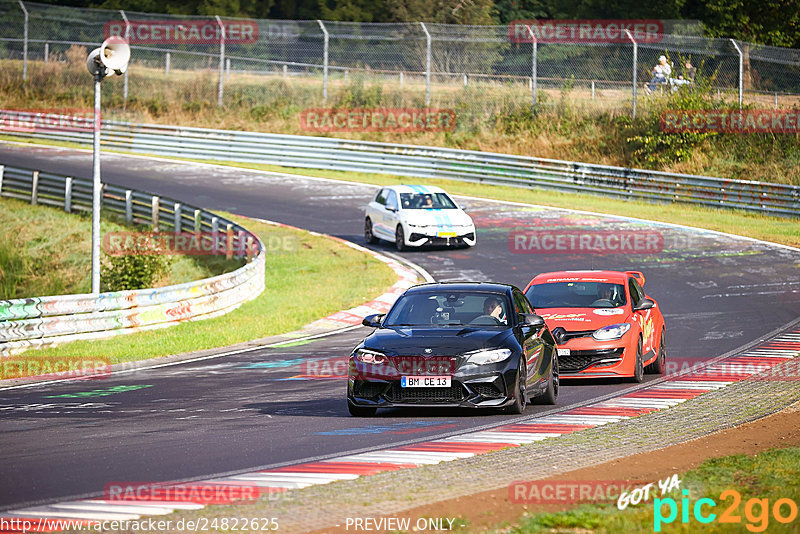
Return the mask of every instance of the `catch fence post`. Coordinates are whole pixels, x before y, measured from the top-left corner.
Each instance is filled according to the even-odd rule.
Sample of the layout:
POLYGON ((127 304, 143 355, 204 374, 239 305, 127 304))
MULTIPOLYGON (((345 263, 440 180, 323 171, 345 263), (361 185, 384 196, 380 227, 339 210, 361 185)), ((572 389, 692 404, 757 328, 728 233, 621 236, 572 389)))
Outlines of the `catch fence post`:
POLYGON ((736 50, 738 54, 739 58, 738 75, 738 98, 739 108, 742 109, 743 105, 743 76, 744 72, 743 65, 743 53, 737 42, 731 38, 730 41, 736 50))
POLYGON ((326 103, 328 95, 328 81, 329 59, 329 34, 325 26, 322 21, 318 19, 317 21, 323 33, 324 38, 323 51, 323 105, 326 103))
MULTIPOLYGON (((125 41, 130 45, 130 24, 124 10, 120 10, 120 13, 126 26, 125 31, 125 41)), ((124 74, 123 99, 124 102, 127 102, 128 96, 128 89, 129 85, 128 74, 128 68, 126 68, 124 74)))
POLYGON ((222 107, 223 103, 224 77, 225 53, 225 27, 220 17, 217 14, 215 17, 220 28, 220 37, 219 60, 219 71, 218 94, 218 99, 217 103, 218 107, 222 107))
POLYGON ((426 27, 425 22, 419 22, 426 36, 426 68, 425 72, 426 76, 426 93, 425 102, 427 108, 430 104, 431 80, 431 36, 426 27))
POLYGON ((24 14, 23 39, 23 81, 27 81, 28 48, 29 22, 29 14, 22 0, 18 0, 20 6, 24 14))
POLYGON ((636 118, 637 106, 637 74, 638 52, 638 44, 632 35, 630 31, 626 29, 625 32, 630 40, 633 44, 633 54, 632 77, 632 118, 636 118))

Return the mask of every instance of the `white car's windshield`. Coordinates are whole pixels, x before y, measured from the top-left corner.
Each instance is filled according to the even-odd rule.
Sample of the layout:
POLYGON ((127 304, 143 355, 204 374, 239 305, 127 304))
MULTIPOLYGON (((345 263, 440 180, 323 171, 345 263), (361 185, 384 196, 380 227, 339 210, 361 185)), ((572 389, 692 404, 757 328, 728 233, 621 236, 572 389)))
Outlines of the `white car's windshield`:
POLYGON ((400 196, 402 207, 404 209, 457 209, 455 203, 444 193, 401 193, 400 196))
POLYGON ((508 304, 504 295, 498 293, 453 291, 417 293, 401 297, 384 320, 383 326, 390 327, 412 326, 432 328, 463 327, 469 326, 486 327, 506 327, 508 304))
POLYGON ((529 288, 526 294, 534 309, 563 307, 586 308, 614 308, 622 306, 626 303, 624 287, 620 284, 599 282, 578 282, 547 283, 534 285, 529 288))

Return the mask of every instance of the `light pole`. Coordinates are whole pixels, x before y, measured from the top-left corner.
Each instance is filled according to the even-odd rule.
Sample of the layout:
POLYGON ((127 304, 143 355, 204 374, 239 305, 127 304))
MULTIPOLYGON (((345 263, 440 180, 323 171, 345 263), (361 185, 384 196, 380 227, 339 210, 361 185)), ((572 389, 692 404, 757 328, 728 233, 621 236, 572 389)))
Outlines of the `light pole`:
POLYGON ((101 82, 111 71, 120 76, 126 71, 130 56, 130 47, 124 38, 114 36, 104 41, 101 47, 94 50, 87 57, 87 68, 94 78, 93 175, 92 235, 92 294, 98 295, 100 291, 100 214, 102 187, 100 173, 100 143, 101 121, 101 82))

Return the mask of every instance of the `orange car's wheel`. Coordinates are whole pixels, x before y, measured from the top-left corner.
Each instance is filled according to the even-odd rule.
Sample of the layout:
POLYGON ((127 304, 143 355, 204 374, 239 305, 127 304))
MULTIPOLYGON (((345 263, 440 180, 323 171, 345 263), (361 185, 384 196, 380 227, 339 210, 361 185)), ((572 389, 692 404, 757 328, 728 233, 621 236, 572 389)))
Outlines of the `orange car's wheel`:
POLYGON ((630 380, 636 383, 642 383, 644 379, 643 351, 642 346, 642 341, 641 336, 638 341, 636 359, 634 366, 634 373, 630 380))
POLYGON ((664 330, 662 330, 659 345, 657 358, 645 368, 645 371, 650 374, 664 374, 666 370, 666 357, 665 334, 664 330))

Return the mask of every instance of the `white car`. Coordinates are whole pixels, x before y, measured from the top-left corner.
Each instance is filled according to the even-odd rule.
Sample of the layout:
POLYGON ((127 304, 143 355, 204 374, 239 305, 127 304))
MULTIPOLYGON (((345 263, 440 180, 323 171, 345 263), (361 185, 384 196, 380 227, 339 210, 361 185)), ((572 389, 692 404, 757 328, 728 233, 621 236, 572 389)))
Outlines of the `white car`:
POLYGON ((470 216, 450 198, 445 191, 437 187, 412 185, 382 187, 366 208, 364 232, 366 243, 374 244, 380 239, 394 242, 399 252, 409 247, 419 247, 424 245, 473 246, 477 243, 475 226, 470 216))

